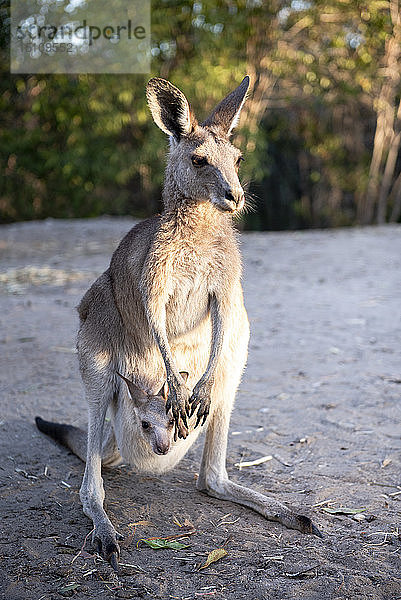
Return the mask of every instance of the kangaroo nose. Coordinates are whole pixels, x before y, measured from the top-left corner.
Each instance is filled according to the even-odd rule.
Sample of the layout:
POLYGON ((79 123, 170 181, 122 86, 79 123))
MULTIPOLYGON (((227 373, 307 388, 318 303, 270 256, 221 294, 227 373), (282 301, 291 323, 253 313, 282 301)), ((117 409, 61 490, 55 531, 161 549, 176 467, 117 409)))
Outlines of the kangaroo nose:
POLYGON ((158 454, 164 455, 167 454, 170 448, 170 447, 169 443, 158 443, 156 446, 156 450, 158 454))
POLYGON ((226 191, 225 194, 225 199, 226 199, 230 201, 236 202, 232 193, 230 192, 232 191, 226 191))
POLYGON ((225 191, 225 199, 234 202, 236 206, 238 206, 243 202, 244 198, 244 194, 243 190, 240 188, 234 190, 230 189, 225 191))

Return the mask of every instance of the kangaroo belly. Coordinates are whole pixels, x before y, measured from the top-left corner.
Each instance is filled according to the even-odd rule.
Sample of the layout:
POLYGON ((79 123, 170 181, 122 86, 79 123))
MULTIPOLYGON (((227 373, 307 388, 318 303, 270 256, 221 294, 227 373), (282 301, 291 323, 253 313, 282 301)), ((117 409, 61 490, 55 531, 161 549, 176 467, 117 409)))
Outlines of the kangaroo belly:
POLYGON ((200 433, 201 429, 199 428, 191 432, 185 440, 179 439, 173 443, 169 452, 165 455, 159 455, 153 452, 149 445, 140 440, 137 432, 126 426, 121 427, 115 426, 116 439, 118 448, 124 462, 132 466, 136 472, 146 474, 161 474, 169 471, 176 466, 183 457, 194 442, 200 433))

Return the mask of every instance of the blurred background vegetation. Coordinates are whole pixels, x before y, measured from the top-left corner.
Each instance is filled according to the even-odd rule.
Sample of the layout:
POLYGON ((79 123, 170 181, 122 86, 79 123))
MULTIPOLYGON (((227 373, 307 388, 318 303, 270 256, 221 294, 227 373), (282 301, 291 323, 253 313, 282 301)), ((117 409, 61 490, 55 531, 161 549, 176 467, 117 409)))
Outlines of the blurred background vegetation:
MULTIPOLYGON (((401 215, 401 107, 400 100, 401 26, 398 0, 191 0, 152 0, 152 74, 169 79, 186 93, 200 119, 248 73, 252 81, 252 92, 244 108, 234 142, 240 145, 247 160, 241 168, 242 179, 255 199, 256 211, 245 216, 243 226, 249 229, 278 229, 397 222, 401 215)), ((0 100, 2 126, 0 133, 0 222, 58 217, 86 217, 107 214, 145 217, 160 210, 160 194, 167 141, 151 120, 145 101, 146 75, 10 75, 7 32, 8 7, 0 0, 2 18, 0 100)))

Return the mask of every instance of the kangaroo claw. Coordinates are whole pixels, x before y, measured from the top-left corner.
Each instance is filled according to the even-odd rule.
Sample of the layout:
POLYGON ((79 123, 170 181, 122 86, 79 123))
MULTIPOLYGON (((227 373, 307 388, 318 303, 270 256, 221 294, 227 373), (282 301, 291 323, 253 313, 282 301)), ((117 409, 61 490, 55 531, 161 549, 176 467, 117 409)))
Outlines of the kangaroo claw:
POLYGON ((209 414, 210 407, 211 401, 211 382, 200 384, 198 383, 195 387, 192 394, 191 399, 190 397, 191 411, 190 416, 192 417, 193 414, 197 413, 197 420, 195 425, 195 429, 200 424, 203 426, 205 423, 209 414))
POLYGON ((312 523, 311 524, 311 534, 321 538, 325 537, 323 535, 317 527, 312 523))
POLYGON ((119 573, 118 564, 118 553, 116 552, 112 552, 109 559, 109 562, 115 573, 116 571, 117 575, 119 573))
POLYGON ((175 431, 175 435, 174 439, 176 442, 176 438, 178 435, 178 438, 182 439, 186 439, 189 433, 188 426, 187 422, 186 422, 181 418, 176 426, 175 431))
POLYGON ((290 527, 295 528, 302 532, 302 533, 311 534, 321 538, 323 538, 323 536, 319 529, 316 527, 310 518, 303 515, 297 515, 296 520, 297 526, 290 525, 290 527))
POLYGON ((176 440, 177 436, 185 439, 187 437, 188 433, 187 409, 189 405, 189 392, 185 386, 186 385, 177 385, 175 388, 172 383, 169 387, 169 392, 166 407, 166 414, 171 409, 172 414, 175 422, 175 430, 174 439, 176 440))
POLYGON ((210 406, 210 400, 206 400, 205 402, 201 401, 201 402, 198 409, 197 416, 197 420, 195 425, 195 429, 201 423, 202 427, 204 425, 206 421, 209 414, 210 406))

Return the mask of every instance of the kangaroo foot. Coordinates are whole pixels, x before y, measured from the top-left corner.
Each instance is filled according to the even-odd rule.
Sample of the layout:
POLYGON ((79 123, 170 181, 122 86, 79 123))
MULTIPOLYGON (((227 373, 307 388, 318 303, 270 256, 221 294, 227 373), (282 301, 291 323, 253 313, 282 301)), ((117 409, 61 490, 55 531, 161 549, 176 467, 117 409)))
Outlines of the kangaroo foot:
POLYGON ((314 524, 310 518, 303 515, 296 515, 296 519, 298 523, 297 529, 303 533, 311 534, 321 538, 323 538, 323 534, 320 531, 314 524))
POLYGON ((118 573, 118 562, 120 555, 120 548, 117 540, 121 541, 124 537, 114 530, 101 530, 95 530, 93 535, 92 542, 96 548, 99 555, 110 564, 115 572, 118 573))
POLYGON ((290 529, 294 529, 299 531, 302 533, 314 535, 323 539, 323 535, 317 527, 312 521, 309 517, 302 515, 294 513, 286 508, 283 512, 278 512, 275 514, 269 515, 265 513, 266 518, 280 523, 286 527, 290 529))
MULTIPOLYGON (((208 481, 207 473, 201 471, 197 484, 197 489, 213 497, 241 504, 250 508, 261 514, 268 520, 277 522, 290 529, 298 530, 302 533, 314 535, 323 539, 323 535, 309 517, 295 513, 289 508, 280 503, 274 498, 266 496, 256 491, 231 481, 225 476, 218 479, 210 477, 208 481)), ((209 473, 214 474, 211 468, 209 473)))

